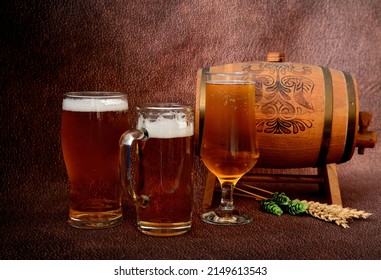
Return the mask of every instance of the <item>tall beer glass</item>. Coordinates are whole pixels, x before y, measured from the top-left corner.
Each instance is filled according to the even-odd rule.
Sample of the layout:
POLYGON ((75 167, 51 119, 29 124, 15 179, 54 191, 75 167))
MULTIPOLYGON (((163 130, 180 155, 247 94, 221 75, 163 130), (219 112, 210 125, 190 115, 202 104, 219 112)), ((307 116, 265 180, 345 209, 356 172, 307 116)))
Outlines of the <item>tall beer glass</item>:
POLYGON ((70 200, 69 221, 72 226, 79 228, 105 228, 117 225, 122 221, 121 195, 122 191, 119 177, 118 166, 119 148, 118 143, 120 137, 129 126, 127 113, 128 107, 127 96, 121 93, 103 92, 72 92, 64 95, 63 103, 61 140, 64 159, 70 183, 70 200))
POLYGON ((120 139, 120 169, 123 186, 136 205, 138 229, 145 234, 156 236, 174 236, 186 233, 191 227, 193 203, 193 183, 192 178, 193 168, 194 114, 192 108, 186 105, 165 103, 163 104, 144 104, 137 107, 138 121, 136 128, 126 132, 120 139), (134 170, 136 170, 136 176, 132 176, 134 170), (136 182, 135 187, 132 181, 136 182))
POLYGON ((233 192, 235 185, 242 176, 254 167, 258 157, 258 152, 256 136, 255 105, 255 84, 251 73, 206 73, 206 93, 204 123, 201 147, 201 157, 203 162, 210 171, 215 174, 221 184, 222 192, 222 198, 218 209, 201 215, 204 222, 221 225, 228 225, 245 224, 252 221, 252 216, 241 213, 235 209, 233 202, 233 192))

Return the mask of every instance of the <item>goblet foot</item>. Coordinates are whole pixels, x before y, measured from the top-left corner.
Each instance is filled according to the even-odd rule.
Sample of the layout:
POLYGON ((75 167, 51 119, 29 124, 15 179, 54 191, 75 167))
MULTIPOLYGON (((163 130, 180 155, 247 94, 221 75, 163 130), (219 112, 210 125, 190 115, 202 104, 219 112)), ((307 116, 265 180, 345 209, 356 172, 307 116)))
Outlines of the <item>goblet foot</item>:
POLYGON ((205 222, 210 224, 219 225, 242 225, 247 224, 253 221, 253 217, 247 214, 243 213, 240 212, 236 210, 232 210, 228 211, 218 208, 214 210, 204 213, 201 214, 201 219, 205 222))

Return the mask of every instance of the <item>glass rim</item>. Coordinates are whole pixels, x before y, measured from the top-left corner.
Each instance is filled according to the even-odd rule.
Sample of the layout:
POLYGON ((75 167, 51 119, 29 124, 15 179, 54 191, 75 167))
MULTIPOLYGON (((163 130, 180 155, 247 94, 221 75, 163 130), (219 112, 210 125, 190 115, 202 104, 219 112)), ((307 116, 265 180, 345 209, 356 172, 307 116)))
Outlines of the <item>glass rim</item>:
POLYGON ((64 97, 69 98, 76 98, 81 99, 79 98, 98 99, 103 99, 122 98, 120 97, 126 98, 127 94, 121 92, 103 91, 75 91, 71 92, 64 93, 64 97))
POLYGON ((156 102, 154 103, 143 103, 139 104, 136 106, 138 110, 146 109, 149 110, 193 110, 192 106, 187 104, 182 103, 168 102, 164 103, 156 102))

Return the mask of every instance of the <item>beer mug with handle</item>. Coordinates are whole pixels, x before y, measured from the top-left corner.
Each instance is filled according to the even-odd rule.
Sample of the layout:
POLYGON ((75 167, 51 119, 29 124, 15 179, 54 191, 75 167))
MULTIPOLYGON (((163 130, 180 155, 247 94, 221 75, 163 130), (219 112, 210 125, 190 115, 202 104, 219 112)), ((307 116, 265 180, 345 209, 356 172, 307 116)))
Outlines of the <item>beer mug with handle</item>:
POLYGON ((122 185, 133 201, 136 206, 138 229, 145 234, 156 236, 174 236, 186 233, 191 228, 193 204, 193 154, 194 114, 191 106, 173 103, 159 103, 155 104, 144 104, 137 107, 138 121, 136 128, 125 132, 120 139, 120 170, 122 185), (131 175, 136 173, 136 177, 131 175))

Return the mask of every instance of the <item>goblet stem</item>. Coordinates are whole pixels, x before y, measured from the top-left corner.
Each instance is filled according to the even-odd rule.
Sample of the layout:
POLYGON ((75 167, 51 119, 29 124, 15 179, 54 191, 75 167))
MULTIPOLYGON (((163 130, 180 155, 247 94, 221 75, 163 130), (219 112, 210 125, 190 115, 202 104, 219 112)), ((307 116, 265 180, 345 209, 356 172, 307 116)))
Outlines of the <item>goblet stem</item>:
POLYGON ((235 185, 235 182, 227 181, 221 181, 221 187, 222 191, 220 204, 218 208, 213 211, 208 212, 201 215, 203 221, 213 224, 218 225, 235 225, 246 224, 251 222, 253 218, 249 215, 241 213, 235 209, 233 201, 233 193, 235 185))
POLYGON ((225 181, 221 183, 221 188, 222 192, 221 199, 219 207, 222 211, 233 211, 235 207, 234 206, 233 197, 233 193, 235 185, 234 183, 225 181))

